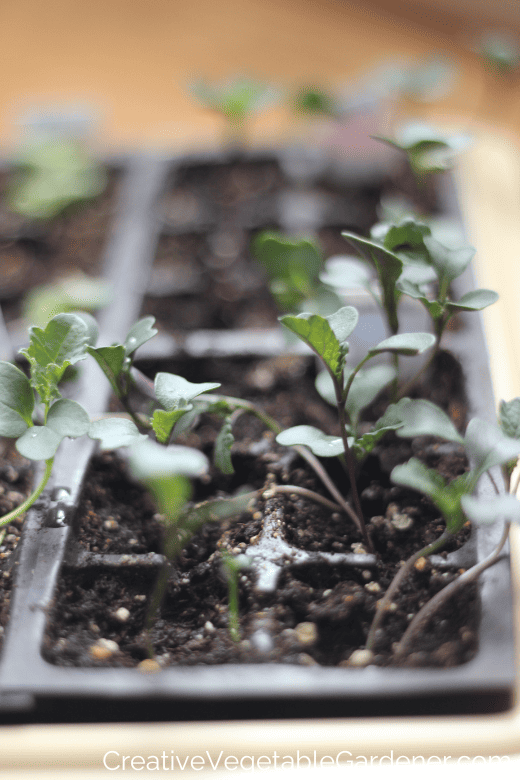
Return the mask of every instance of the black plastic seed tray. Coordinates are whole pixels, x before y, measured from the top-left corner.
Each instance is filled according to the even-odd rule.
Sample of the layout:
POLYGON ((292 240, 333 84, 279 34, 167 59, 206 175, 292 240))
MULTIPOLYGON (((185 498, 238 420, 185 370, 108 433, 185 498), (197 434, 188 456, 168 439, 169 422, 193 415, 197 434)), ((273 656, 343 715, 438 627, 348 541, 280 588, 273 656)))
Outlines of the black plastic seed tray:
MULTIPOLYGON (((514 676, 510 574, 508 555, 481 577, 480 592, 482 612, 478 652, 470 662, 454 668, 332 668, 265 663, 167 667, 152 675, 128 668, 69 668, 50 664, 43 656, 46 628, 63 564, 70 571, 158 568, 162 559, 157 553, 121 556, 77 552, 72 525, 94 443, 83 439, 64 443, 56 459, 52 485, 27 517, 15 564, 16 571, 9 624, 0 663, 0 712, 4 721, 73 720, 175 720, 240 718, 483 712, 506 710, 511 704, 514 676)), ((330 163, 314 155, 280 152, 227 159, 214 155, 166 160, 147 154, 129 160, 120 194, 119 212, 106 251, 105 274, 117 290, 112 303, 99 317, 101 345, 121 339, 143 310, 143 300, 150 285, 152 260, 163 236, 193 235, 214 241, 226 234, 242 240, 253 228, 270 227, 319 233, 347 227, 366 229, 376 214, 361 217, 368 223, 359 225, 347 169, 341 182, 330 163), (242 164, 268 168, 271 183, 284 182, 273 203, 266 190, 233 204, 223 191, 220 205, 213 209, 189 190, 204 171, 242 164)), ((291 349, 274 323, 270 327, 229 331, 221 328, 164 331, 142 356, 158 364, 172 357, 275 355, 291 349)), ((308 552, 283 541, 281 513, 267 501, 260 538, 246 552, 252 556, 257 588, 264 592, 275 592, 280 571, 288 567, 372 568, 375 562, 373 555, 308 552)), ((472 414, 492 420, 494 405, 485 344, 480 316, 461 317, 461 327, 451 334, 449 348, 462 362, 472 414)), ((460 568, 488 555, 498 539, 500 529, 480 529, 460 551, 436 562, 439 567, 460 568)), ((100 392, 96 364, 87 360, 75 396, 93 415, 105 411, 109 401, 109 383, 102 382, 100 392)), ((385 336, 383 325, 369 302, 360 298, 361 320, 351 350, 359 353, 385 336)), ((458 216, 452 182, 443 179, 439 197, 447 213, 458 216)), ((385 175, 372 172, 367 191, 374 204, 385 175)), ((259 629, 256 652, 269 651, 271 636, 259 629)), ((475 285, 469 270, 461 281, 460 295, 475 285)), ((424 327, 417 308, 410 308, 411 327, 424 327)))

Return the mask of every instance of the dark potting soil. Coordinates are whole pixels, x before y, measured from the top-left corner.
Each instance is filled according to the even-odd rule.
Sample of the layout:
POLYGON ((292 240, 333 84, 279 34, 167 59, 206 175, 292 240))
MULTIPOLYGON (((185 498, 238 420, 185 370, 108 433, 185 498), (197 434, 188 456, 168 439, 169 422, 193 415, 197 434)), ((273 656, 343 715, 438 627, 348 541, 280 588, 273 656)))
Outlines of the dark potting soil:
MULTIPOLYGON (((364 569, 318 560, 295 565, 294 548, 314 554, 363 552, 359 531, 344 516, 294 493, 272 495, 272 485, 296 485, 325 493, 313 471, 298 457, 276 443, 257 421, 245 416, 236 423, 233 456, 236 475, 222 476, 212 468, 208 478, 197 485, 195 500, 232 493, 241 485, 261 492, 250 513, 218 525, 208 524, 191 540, 172 569, 165 602, 149 636, 158 665, 270 662, 310 665, 348 665, 352 651, 364 645, 376 605, 403 560, 442 533, 444 526, 436 508, 420 495, 389 483, 389 469, 413 454, 451 479, 467 468, 461 449, 425 436, 408 442, 389 435, 364 465, 359 481, 363 509, 377 555, 377 565, 364 569), (243 554, 261 541, 272 518, 278 518, 274 536, 294 549, 283 554, 277 589, 258 591, 252 571, 240 575, 240 643, 230 640, 227 622, 227 587, 221 566, 221 549, 243 554)), ((63 573, 44 652, 52 663, 69 666, 134 666, 148 658, 148 638, 144 629, 148 603, 158 567, 109 564, 98 555, 90 564, 75 568, 72 558, 63 573)), ((144 490, 127 479, 122 461, 112 453, 96 458, 87 477, 84 500, 77 518, 78 549, 92 553, 153 553, 159 551, 163 526, 144 490)), ((476 651, 479 611, 476 589, 468 589, 453 603, 447 604, 401 664, 416 666, 449 666, 467 662, 476 651)), ((433 595, 457 576, 459 571, 421 562, 401 589, 388 613, 373 663, 393 665, 393 644, 400 639, 411 617, 433 595)), ((283 372, 271 367, 275 380, 263 403, 286 426, 300 423, 333 425, 333 413, 314 394, 309 360, 297 358, 302 363, 296 391, 289 392, 283 372)), ((202 418, 199 427, 183 443, 199 446, 209 453, 218 427, 211 418, 202 418)), ((445 549, 444 555, 463 544, 469 533, 467 529, 445 549)), ((223 392, 228 394, 238 380, 229 367, 223 392)), ((345 476, 329 462, 327 466, 339 486, 345 483, 345 476)))
POLYGON ((61 215, 49 221, 38 223, 27 223, 12 214, 0 202, 0 265, 2 269, 2 277, 0 281, 0 301, 4 318, 8 322, 21 316, 23 298, 33 287, 51 283, 61 278, 80 271, 91 277, 99 276, 102 272, 103 252, 111 222, 114 218, 120 175, 118 171, 111 169, 106 190, 94 200, 73 206, 61 215))
POLYGON ((285 232, 311 235, 317 232, 326 258, 333 254, 349 252, 348 246, 341 236, 341 229, 366 233, 377 218, 376 209, 382 194, 382 186, 342 186, 320 179, 307 186, 292 184, 274 159, 254 162, 237 161, 227 164, 185 166, 179 171, 163 201, 164 233, 160 239, 148 289, 141 314, 155 316, 159 328, 172 332, 198 329, 261 328, 275 326, 279 313, 270 295, 266 274, 251 253, 251 242, 255 234, 265 229, 277 229, 285 232), (299 222, 292 224, 292 215, 297 215, 299 222))
MULTIPOLYGON (((11 439, 0 439, 0 518, 21 504, 31 491, 32 485, 32 463, 18 454, 11 439)), ((14 519, 9 525, 0 528, 0 649, 3 644, 4 631, 8 621, 11 591, 14 577, 14 569, 17 545, 20 538, 24 516, 14 519)))

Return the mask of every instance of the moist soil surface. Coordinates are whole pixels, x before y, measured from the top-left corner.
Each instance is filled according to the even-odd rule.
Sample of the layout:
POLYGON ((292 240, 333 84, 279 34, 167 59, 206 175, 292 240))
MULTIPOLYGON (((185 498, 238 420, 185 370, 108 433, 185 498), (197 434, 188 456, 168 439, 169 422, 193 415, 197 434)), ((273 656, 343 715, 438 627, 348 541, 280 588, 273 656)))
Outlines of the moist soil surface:
MULTIPOLYGON (((290 179, 278 161, 269 159, 246 162, 238 159, 228 164, 203 164, 181 167, 174 176, 161 204, 163 227, 141 316, 155 315, 158 328, 174 334, 197 329, 259 328, 276 326, 279 313, 270 294, 266 275, 260 263, 251 254, 251 243, 255 235, 264 230, 279 230, 288 235, 306 235, 317 238, 325 259, 333 255, 351 253, 349 246, 341 236, 341 230, 350 230, 365 235, 377 220, 377 210, 383 194, 397 191, 396 184, 382 177, 371 185, 337 183, 327 171, 310 182, 290 179)), ((419 213, 431 210, 428 188, 419 194, 409 173, 399 173, 399 187, 404 186, 419 213)))
MULTIPOLYGON (((233 451, 234 475, 223 476, 212 467, 208 477, 197 483, 194 501, 230 494, 240 488, 259 492, 251 510, 232 521, 204 526, 188 544, 172 567, 161 613, 147 634, 145 628, 148 605, 158 570, 163 528, 148 493, 128 479, 122 459, 109 452, 93 459, 76 520, 76 537, 63 572, 45 643, 45 655, 51 662, 66 666, 120 666, 272 662, 305 665, 348 666, 352 651, 364 646, 376 604, 403 560, 443 533, 444 525, 435 506, 418 494, 390 483, 388 472, 413 454, 451 479, 466 470, 464 455, 457 446, 424 437, 409 441, 389 434, 364 464, 358 480, 363 510, 377 556, 375 566, 353 567, 345 557, 332 563, 319 558, 322 553, 364 552, 359 532, 347 517, 292 491, 276 494, 276 486, 294 485, 327 494, 313 471, 299 456, 280 446, 255 418, 243 415, 235 425, 233 451), (277 587, 259 590, 256 569, 244 570, 240 577, 240 642, 231 640, 228 629, 227 586, 222 567, 222 552, 250 553, 268 536, 280 571, 277 587), (295 559, 304 550, 310 558, 302 564, 295 559), (156 660, 148 661, 150 644, 156 660)), ((290 365, 279 359, 252 363, 248 369, 231 361, 215 361, 224 376, 222 392, 256 400, 284 426, 304 423, 318 425, 328 432, 335 432, 333 411, 317 396, 313 383, 313 363, 304 358, 290 358, 290 365), (269 392, 255 386, 254 378, 271 373, 269 392)), ((476 649, 480 606, 475 589, 469 589, 441 611, 399 665, 448 667, 469 661, 476 649)), ((394 649, 411 618, 428 599, 456 577, 460 569, 424 561, 413 572, 393 602, 379 635, 373 664, 395 665, 394 649)), ((453 359, 446 355, 438 362, 445 372, 416 391, 423 396, 434 385, 445 409, 456 408, 457 422, 464 424, 464 400, 461 392, 450 401, 442 390, 453 390, 453 359)), ((180 441, 210 454, 220 423, 203 415, 195 431, 180 441)), ((211 366, 195 368, 190 381, 220 380, 211 366)), ((325 464, 332 478, 348 493, 343 472, 330 461, 325 464)), ((468 528, 443 551, 443 556, 467 542, 468 528)), ((387 401, 380 397, 366 415, 375 420, 387 401)))

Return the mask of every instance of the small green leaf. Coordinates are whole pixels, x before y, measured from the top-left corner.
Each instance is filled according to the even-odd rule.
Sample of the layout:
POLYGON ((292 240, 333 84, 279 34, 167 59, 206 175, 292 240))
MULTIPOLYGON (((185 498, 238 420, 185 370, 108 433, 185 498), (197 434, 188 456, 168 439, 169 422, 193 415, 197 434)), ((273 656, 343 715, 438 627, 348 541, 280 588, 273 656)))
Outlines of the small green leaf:
POLYGON ((103 450, 110 450, 133 445, 148 438, 139 432, 135 424, 130 420, 123 418, 108 417, 91 422, 89 428, 88 433, 89 437, 100 441, 100 448, 103 450))
POLYGON ((56 316, 49 322, 44 330, 35 326, 30 328, 30 346, 21 352, 31 361, 35 361, 40 368, 52 365, 60 366, 72 364, 86 357, 86 348, 91 342, 92 333, 83 318, 73 313, 64 313, 56 316))
POLYGON ((114 345, 112 346, 95 348, 93 347, 87 347, 87 351, 97 362, 105 374, 117 396, 121 395, 117 380, 123 369, 126 353, 125 349, 123 345, 114 345))
POLYGON ((501 400, 499 412, 499 421, 503 431, 509 437, 516 439, 520 439, 520 396, 508 402, 501 400))
POLYGON ((279 318, 282 323, 310 347, 324 362, 327 368, 335 377, 339 377, 344 366, 345 356, 348 350, 346 339, 353 332, 358 320, 358 312, 354 307, 346 306, 326 318, 314 314, 304 313, 295 316, 289 315, 279 318))
POLYGON ((316 455, 322 457, 333 457, 344 453, 344 446, 341 437, 327 435, 315 427, 306 425, 300 425, 285 430, 276 436, 276 441, 283 446, 306 446, 316 455))
POLYGON ((125 350, 125 354, 127 357, 131 355, 141 346, 156 335, 158 333, 157 329, 153 327, 156 319, 152 316, 143 318, 134 324, 129 331, 124 343, 125 350))
POLYGON ((477 525, 482 525, 491 524, 500 519, 516 523, 520 523, 520 501, 513 495, 508 494, 487 499, 468 495, 463 496, 461 501, 463 509, 471 521, 477 525))
POLYGON ((224 474, 234 474, 234 469, 231 458, 231 448, 235 440, 232 430, 232 424, 231 420, 228 416, 224 421, 215 442, 214 453, 214 462, 216 467, 224 474))
POLYGON ((289 293, 297 298, 307 297, 316 285, 319 273, 323 262, 321 253, 315 243, 308 239, 294 239, 272 231, 266 231, 257 235, 252 243, 252 253, 265 268, 271 280, 283 281, 289 293))
POLYGON ((480 289, 465 294, 465 295, 456 302, 448 301, 445 305, 446 310, 452 312, 457 310, 472 311, 476 311, 481 310, 495 303, 498 299, 498 294, 492 290, 480 289))
POLYGON ((403 246, 415 248, 421 248, 424 244, 424 237, 431 235, 431 230, 426 224, 409 217, 398 223, 389 225, 383 240, 384 246, 392 252, 403 246))
POLYGON ((518 457, 520 453, 520 440, 508 437, 498 426, 474 417, 467 426, 464 443, 468 455, 472 462, 474 473, 476 478, 480 477, 486 471, 494 466, 504 464, 518 457))
POLYGON ((359 438, 355 439, 353 446, 353 450, 358 460, 363 460, 367 455, 371 453, 376 445, 384 436, 389 431, 398 429, 400 427, 400 423, 396 423, 389 425, 376 425, 372 430, 365 433, 359 438))
POLYGON ((405 486, 417 491, 429 497, 442 513, 448 531, 453 534, 457 533, 463 526, 466 519, 461 506, 461 500, 463 495, 467 494, 470 482, 466 473, 449 483, 434 469, 428 469, 422 462, 415 458, 411 458, 406 464, 399 465, 394 468, 390 476, 391 480, 397 484, 405 486))
POLYGON ((221 384, 208 382, 202 383, 193 383, 180 376, 164 372, 160 372, 156 374, 154 385, 156 397, 166 410, 181 409, 185 409, 190 403, 195 398, 199 395, 219 388, 221 384))
POLYGON ((396 353, 405 356, 414 356, 423 352, 435 344, 435 338, 431 333, 410 333, 398 334, 390 337, 369 350, 368 354, 372 356, 386 352, 396 353))
POLYGON ((422 399, 415 399, 403 398, 396 404, 390 406, 388 410, 395 418, 401 420, 402 425, 397 432, 398 436, 404 438, 413 438, 419 436, 437 436, 446 440, 462 444, 463 440, 452 421, 441 408, 429 401, 422 399))
POLYGON ((22 456, 32 460, 48 460, 54 456, 63 438, 64 437, 47 426, 33 426, 27 430, 16 442, 16 447, 22 456))
POLYGON ((51 406, 47 416, 46 426, 51 429, 62 437, 68 437, 75 438, 83 435, 88 432, 90 423, 89 416, 83 407, 78 403, 72 400, 66 399, 60 399, 51 406))
POLYGON ((160 409, 156 409, 153 414, 152 421, 152 427, 159 443, 165 444, 169 441, 173 428, 180 418, 184 416, 187 412, 191 410, 193 406, 189 405, 181 409, 176 409, 169 411, 165 411, 160 409))
POLYGON ((14 438, 23 434, 27 427, 32 425, 32 414, 34 407, 34 395, 29 380, 21 370, 9 362, 0 361, 0 435, 14 438))

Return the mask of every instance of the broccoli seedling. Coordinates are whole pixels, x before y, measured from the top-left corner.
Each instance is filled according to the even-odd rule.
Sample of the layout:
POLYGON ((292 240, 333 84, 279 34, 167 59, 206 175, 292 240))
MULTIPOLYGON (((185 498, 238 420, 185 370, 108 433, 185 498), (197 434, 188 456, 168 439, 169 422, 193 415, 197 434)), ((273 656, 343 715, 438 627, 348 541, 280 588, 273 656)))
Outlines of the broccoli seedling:
POLYGON ((330 314, 340 306, 339 298, 320 282, 319 274, 323 267, 323 259, 321 251, 314 241, 304 238, 293 238, 274 231, 264 231, 255 236, 251 245, 251 251, 256 260, 262 264, 269 277, 271 294, 281 312, 300 310, 305 306, 307 310, 311 308, 320 314, 330 314))
POLYGON ((375 138, 401 151, 406 155, 411 169, 418 183, 422 184, 429 175, 446 171, 452 167, 456 155, 465 149, 470 143, 469 137, 465 135, 447 135, 428 125, 414 122, 401 127, 394 138, 375 136, 375 138))
POLYGON ((395 431, 399 437, 413 437, 427 435, 438 436, 463 446, 471 464, 468 471, 449 482, 434 469, 429 469, 416 458, 411 458, 407 463, 394 467, 390 478, 396 484, 408 487, 428 497, 440 511, 446 526, 441 536, 412 555, 401 568, 392 581, 384 596, 378 603, 366 643, 367 649, 373 649, 376 642, 377 632, 385 616, 388 607, 401 585, 409 575, 417 559, 442 551, 448 541, 460 532, 466 521, 468 512, 483 522, 504 509, 501 496, 486 507, 485 503, 479 507, 472 496, 482 475, 494 467, 509 464, 520 455, 520 440, 509 437, 497 426, 477 418, 472 419, 468 425, 464 437, 459 434, 449 417, 438 407, 427 401, 417 401, 402 399, 395 407, 395 413, 403 424, 395 431))
MULTIPOLYGON (((147 487, 154 499, 165 528, 163 547, 164 560, 159 572, 149 604, 145 627, 149 631, 159 612, 165 593, 172 565, 197 531, 207 522, 220 522, 238 516, 247 509, 252 496, 245 494, 227 498, 219 498, 193 506, 189 502, 192 495, 192 478, 199 477, 207 471, 208 461, 201 452, 192 448, 173 445, 165 447, 145 437, 130 448, 128 461, 131 473, 147 487)), ((229 623, 231 632, 237 621, 238 603, 230 599, 229 608, 230 612, 229 623)), ((150 655, 153 656, 153 648, 149 645, 150 655)))
POLYGON ((243 145, 246 138, 246 122, 250 116, 274 103, 278 98, 278 92, 266 83, 244 76, 238 76, 215 83, 211 83, 204 79, 200 79, 190 85, 191 92, 205 107, 221 114, 225 120, 228 139, 232 144, 243 145))
MULTIPOLYGON (((350 391, 358 374, 369 360, 386 352, 408 356, 418 355, 435 343, 434 335, 426 333, 414 333, 394 335, 369 350, 366 357, 346 376, 346 361, 349 348, 347 339, 355 328, 359 314, 353 306, 346 306, 327 317, 306 313, 294 316, 288 315, 280 318, 281 323, 295 334, 321 358, 332 383, 336 403, 340 433, 339 437, 329 436, 311 426, 298 426, 288 429, 277 436, 277 442, 286 445, 306 445, 315 454, 321 456, 341 456, 344 460, 349 479, 357 524, 366 544, 373 549, 367 533, 356 484, 356 459, 353 452, 354 443, 363 453, 368 452, 389 427, 394 426, 392 421, 388 427, 385 420, 362 438, 348 437, 351 430, 347 425, 347 405, 350 391)), ((381 390, 381 378, 365 374, 365 383, 369 385, 373 381, 381 390)), ((355 419, 359 416, 359 400, 352 403, 351 410, 355 419)))
POLYGON ((8 189, 6 197, 11 210, 27 218, 37 220, 49 220, 64 212, 71 206, 93 199, 103 192, 107 184, 107 177, 105 169, 90 157, 85 149, 77 140, 53 137, 38 137, 26 145, 19 154, 15 164, 17 171, 8 189))
POLYGON ((97 335, 97 327, 90 315, 61 314, 54 317, 45 328, 31 327, 29 348, 21 351, 29 361, 30 374, 29 378, 16 366, 5 361, 0 362, 0 435, 16 440, 16 449, 26 458, 36 461, 44 461, 45 465, 43 476, 34 491, 21 505, 0 519, 0 525, 5 525, 29 509, 41 494, 50 478, 57 449, 65 437, 76 438, 87 433, 90 421, 87 412, 80 404, 72 400, 62 398, 59 386, 67 367, 85 358, 87 347, 95 342, 97 335))
MULTIPOLYGON (((447 247, 433 236, 431 228, 423 222, 409 216, 394 222, 377 223, 372 229, 370 240, 349 232, 343 232, 342 236, 358 251, 361 259, 346 257, 330 258, 320 276, 322 282, 338 290, 346 290, 356 287, 366 289, 373 297, 385 316, 390 331, 396 334, 399 328, 398 306, 403 294, 419 300, 425 308, 431 318, 436 341, 435 349, 429 361, 421 368, 420 373, 426 370, 440 350, 442 336, 451 318, 460 311, 479 311, 496 302, 498 296, 496 292, 485 289, 474 290, 465 294, 457 302, 450 298, 451 284, 464 272, 476 251, 470 246, 447 247), (368 266, 366 262, 376 270, 376 285, 368 266)), ((417 374, 402 391, 402 395, 406 394, 417 378, 417 374)), ((395 366, 397 371, 398 364, 396 355, 395 366)))
POLYGON ((239 613, 238 580, 241 571, 249 567, 252 559, 248 556, 242 554, 234 556, 224 551, 222 559, 224 571, 228 585, 228 628, 231 639, 235 642, 240 642, 239 613))
POLYGON ((342 113, 335 97, 330 92, 316 86, 307 85, 303 85, 296 90, 291 101, 294 111, 301 115, 314 116, 320 116, 336 118, 342 113))

